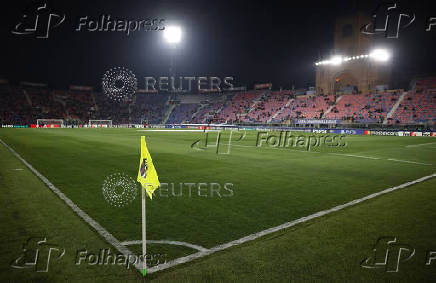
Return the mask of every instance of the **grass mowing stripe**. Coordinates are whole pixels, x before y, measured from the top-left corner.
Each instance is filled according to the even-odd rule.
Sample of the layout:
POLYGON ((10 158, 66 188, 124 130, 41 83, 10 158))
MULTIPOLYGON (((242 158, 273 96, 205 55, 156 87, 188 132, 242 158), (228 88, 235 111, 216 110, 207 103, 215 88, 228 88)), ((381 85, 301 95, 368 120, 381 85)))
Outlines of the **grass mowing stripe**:
POLYGON ((222 250, 254 240, 261 237, 308 221, 343 209, 382 195, 417 184, 429 179, 436 177, 436 173, 408 182, 404 183, 400 185, 386 189, 382 191, 375 193, 369 195, 326 210, 320 211, 311 215, 274 227, 249 235, 234 241, 229 242, 212 248, 207 251, 200 252, 173 260, 167 263, 158 265, 148 269, 149 274, 166 269, 180 264, 189 262, 195 259, 203 257, 222 250))
MULTIPOLYGON (((120 252, 128 258, 133 254, 131 251, 121 244, 121 242, 117 239, 97 222, 81 209, 56 187, 44 176, 38 171, 30 164, 1 139, 0 138, 0 142, 15 156, 39 178, 61 199, 80 217, 87 223, 95 229, 107 242, 113 246, 120 252)), ((135 263, 135 267, 140 271, 142 270, 142 261, 139 259, 137 263, 135 263)))

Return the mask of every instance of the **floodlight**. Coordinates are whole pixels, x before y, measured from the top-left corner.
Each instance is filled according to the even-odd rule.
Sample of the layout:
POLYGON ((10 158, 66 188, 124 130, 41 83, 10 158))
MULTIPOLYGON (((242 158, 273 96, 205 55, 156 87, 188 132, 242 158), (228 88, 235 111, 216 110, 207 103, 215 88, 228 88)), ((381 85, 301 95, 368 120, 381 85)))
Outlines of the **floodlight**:
POLYGON ((370 57, 376 61, 378 61, 385 62, 389 60, 390 56, 389 52, 387 50, 383 49, 375 49, 370 53, 370 57))
POLYGON ((178 26, 168 26, 170 27, 166 27, 163 34, 165 39, 168 43, 179 43, 181 40, 182 32, 180 27, 178 26))
POLYGON ((333 65, 339 65, 341 64, 343 60, 341 56, 335 56, 330 59, 330 63, 333 65))

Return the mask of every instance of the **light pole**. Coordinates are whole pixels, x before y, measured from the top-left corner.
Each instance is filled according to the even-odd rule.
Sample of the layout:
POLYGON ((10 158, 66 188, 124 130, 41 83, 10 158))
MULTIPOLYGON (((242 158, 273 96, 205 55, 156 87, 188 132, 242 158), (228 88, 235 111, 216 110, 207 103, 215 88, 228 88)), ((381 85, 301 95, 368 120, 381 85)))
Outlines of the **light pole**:
POLYGON ((176 68, 175 59, 177 48, 178 43, 180 43, 182 35, 182 32, 181 27, 177 26, 169 26, 165 28, 163 35, 166 42, 170 45, 171 51, 170 73, 170 78, 171 76, 175 79, 176 68))

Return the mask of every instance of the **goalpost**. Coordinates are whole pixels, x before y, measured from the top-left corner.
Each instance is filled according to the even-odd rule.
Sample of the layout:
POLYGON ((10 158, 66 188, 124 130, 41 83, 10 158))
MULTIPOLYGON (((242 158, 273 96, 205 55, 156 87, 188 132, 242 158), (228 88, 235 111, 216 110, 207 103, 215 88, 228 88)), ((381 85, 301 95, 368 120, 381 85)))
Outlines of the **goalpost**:
POLYGON ((52 128, 59 128, 64 127, 64 120, 62 119, 37 119, 37 127, 52 128))
POLYGON ((89 120, 88 125, 91 128, 108 128, 112 127, 112 120, 89 120))

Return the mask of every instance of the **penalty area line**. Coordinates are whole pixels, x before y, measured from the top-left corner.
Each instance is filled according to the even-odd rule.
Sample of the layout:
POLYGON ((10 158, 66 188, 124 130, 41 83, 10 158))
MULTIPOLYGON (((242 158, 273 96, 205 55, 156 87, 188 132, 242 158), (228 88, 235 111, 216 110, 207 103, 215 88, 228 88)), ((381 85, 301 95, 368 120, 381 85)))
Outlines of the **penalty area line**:
POLYGON ((432 164, 419 162, 404 160, 402 160, 390 158, 386 160, 393 161, 407 163, 413 164, 424 165, 428 166, 432 166, 432 164))
POLYGON ((328 154, 342 156, 353 157, 360 158, 369 159, 376 160, 380 160, 380 158, 367 156, 356 155, 352 154, 346 154, 334 153, 330 153, 328 154))
MULTIPOLYGON (((154 130, 138 130, 136 131, 145 132, 170 132, 174 133, 181 132, 203 132, 205 131, 203 130, 196 129, 186 130, 162 130, 156 129, 154 130)), ((219 130, 207 130, 205 132, 216 132, 219 130)))
MULTIPOLYGON (((127 248, 124 245, 102 226, 81 209, 70 199, 63 193, 52 183, 43 175, 38 171, 29 163, 24 159, 13 149, 8 145, 0 138, 0 142, 17 158, 46 185, 48 186, 50 190, 54 193, 61 199, 81 218, 88 224, 92 227, 110 244, 114 247, 128 259, 130 255, 134 254, 127 248)), ((142 260, 138 259, 138 261, 134 263, 135 268, 142 272, 142 260)))
POLYGON ((411 148, 423 146, 429 145, 436 144, 436 142, 432 142, 430 143, 415 144, 404 146, 407 148, 411 148))
POLYGON ((148 269, 148 273, 152 273, 173 267, 214 253, 220 251, 254 240, 267 235, 311 220, 317 218, 327 215, 333 212, 336 212, 382 195, 386 194, 411 186, 425 181, 432 178, 436 177, 436 172, 434 174, 422 177, 418 179, 374 193, 358 199, 324 210, 315 213, 271 228, 252 234, 230 242, 213 247, 206 251, 199 251, 197 253, 175 259, 166 263, 155 266, 148 269))

